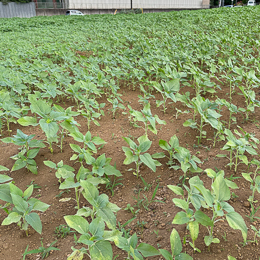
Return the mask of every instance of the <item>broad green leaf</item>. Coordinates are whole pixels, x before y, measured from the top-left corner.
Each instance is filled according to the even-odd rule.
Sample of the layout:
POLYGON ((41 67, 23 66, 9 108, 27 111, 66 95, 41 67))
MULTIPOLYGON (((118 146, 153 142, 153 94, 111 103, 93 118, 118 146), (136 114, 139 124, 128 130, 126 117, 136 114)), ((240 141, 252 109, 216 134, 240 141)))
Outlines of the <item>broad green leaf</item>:
POLYGON ((204 213, 201 211, 197 210, 195 213, 195 215, 194 215, 197 222, 205 226, 209 226, 213 227, 214 225, 213 221, 204 213))
POLYGON ((182 188, 177 186, 172 185, 168 185, 166 186, 170 189, 177 195, 183 196, 184 194, 184 192, 182 188))
POLYGON ((33 208, 32 210, 36 210, 39 211, 44 212, 51 206, 39 200, 38 200, 34 203, 33 208))
POLYGON ((176 206, 180 208, 185 210, 186 211, 188 210, 189 206, 189 205, 186 201, 182 199, 175 198, 172 200, 176 206))
POLYGON ((69 260, 82 260, 84 256, 84 253, 78 250, 76 250, 66 259, 69 260))
POLYGON ((35 158, 35 157, 38 153, 40 149, 41 148, 35 148, 37 149, 32 149, 27 152, 27 157, 31 159, 35 158))
POLYGON ((83 217, 75 215, 67 215, 69 216, 65 216, 64 218, 66 222, 69 227, 75 229, 78 233, 82 234, 82 235, 87 233, 89 229, 89 225, 88 221, 83 218, 83 217))
POLYGON ((66 189, 75 188, 80 186, 80 183, 76 182, 75 184, 74 177, 70 177, 66 179, 65 180, 64 182, 60 184, 59 189, 66 189))
POLYGON ((105 174, 108 175, 114 175, 118 177, 122 176, 122 175, 119 170, 118 170, 114 167, 110 165, 106 165, 104 168, 105 174))
POLYGON ((33 184, 31 185, 24 191, 23 196, 26 200, 32 195, 33 191, 33 184))
MULTIPOLYGON (((1 165, 0 166, 0 171, 9 171, 9 169, 8 168, 1 165)), ((0 180, 0 182, 1 182, 1 181, 0 180)))
POLYGON ((156 172, 156 166, 153 159, 152 158, 150 154, 146 153, 144 155, 140 155, 140 160, 147 166, 155 172, 156 172))
POLYGON ((12 180, 14 178, 9 177, 8 175, 0 174, 0 184, 7 182, 12 180))
POLYGON ((184 224, 189 222, 190 220, 190 219, 185 212, 181 211, 182 212, 178 212, 175 216, 173 220, 172 224, 184 224))
POLYGON ((167 260, 173 260, 173 258, 171 253, 164 249, 159 249, 160 252, 163 257, 167 260))
POLYGON ((81 185, 84 189, 83 193, 82 193, 85 198, 92 206, 95 205, 97 198, 99 194, 98 189, 92 184, 85 180, 81 180, 80 183, 81 185))
POLYGON ((97 210, 97 216, 100 216, 106 223, 108 227, 108 228, 113 229, 115 229, 116 225, 116 217, 112 211, 109 207, 103 207, 98 209, 97 210))
POLYGON ((158 255, 160 255, 159 251, 152 246, 148 244, 144 243, 140 243, 137 248, 138 251, 142 253, 141 254, 145 257, 148 257, 158 255))
POLYGON ((26 117, 19 118, 17 121, 20 125, 25 126, 36 126, 38 125, 37 120, 35 117, 25 116, 26 117))
POLYGON ((199 232, 199 222, 195 221, 193 221, 188 224, 188 229, 189 229, 192 240, 194 241, 198 238, 199 232))
POLYGON ((6 201, 7 202, 12 203, 12 199, 10 193, 10 188, 9 184, 1 184, 0 187, 0 200, 6 201))
POLYGON ((11 195, 13 203, 18 211, 25 213, 26 212, 28 208, 28 204, 21 196, 11 193, 11 195))
POLYGON ((112 260, 113 258, 113 254, 112 247, 109 241, 99 241, 97 242, 91 246, 89 250, 91 258, 92 259, 112 260))
POLYGON ((16 223, 21 219, 22 215, 18 214, 20 213, 14 212, 12 212, 3 220, 2 225, 10 225, 12 223, 16 223))
POLYGON ((176 229, 173 229, 170 236, 170 240, 171 246, 172 254, 175 256, 181 253, 182 249, 182 243, 179 235, 176 229))
POLYGON ((180 253, 179 255, 175 256, 175 260, 193 260, 193 258, 189 255, 185 253, 180 253))
POLYGON ((51 161, 43 161, 45 165, 51 168, 56 169, 57 168, 55 163, 51 161))
POLYGON ((223 175, 218 175, 212 185, 213 190, 214 188, 214 192, 216 195, 216 199, 221 202, 221 201, 225 201, 229 200, 231 196, 230 191, 224 179, 223 175))
POLYGON ((39 215, 36 213, 33 212, 25 216, 25 219, 29 225, 31 225, 33 228, 34 229, 40 234, 42 233, 42 225, 39 215))
POLYGON ((247 236, 247 227, 245 223, 243 217, 242 219, 241 215, 236 212, 231 212, 226 215, 226 218, 230 227, 234 229, 238 229, 241 230, 244 241, 245 242, 246 242, 247 236))
POLYGON ((15 161, 15 163, 12 168, 11 171, 15 171, 23 168, 26 166, 26 161, 25 161, 21 159, 17 159, 19 160, 15 161))

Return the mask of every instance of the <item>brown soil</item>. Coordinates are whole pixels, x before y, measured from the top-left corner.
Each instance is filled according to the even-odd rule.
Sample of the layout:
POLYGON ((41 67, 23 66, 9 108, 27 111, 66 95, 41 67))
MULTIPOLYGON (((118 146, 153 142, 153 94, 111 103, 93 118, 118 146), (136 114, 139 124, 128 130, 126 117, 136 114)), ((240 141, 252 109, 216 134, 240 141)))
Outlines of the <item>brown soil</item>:
MULTIPOLYGON (((76 142, 70 137, 66 137, 64 145, 64 151, 60 154, 60 149, 55 145, 53 155, 47 148, 41 149, 36 158, 38 169, 38 175, 34 175, 25 169, 8 173, 14 180, 16 185, 24 191, 32 181, 42 187, 34 190, 33 196, 38 198, 42 201, 51 205, 45 213, 40 214, 43 225, 42 236, 31 228, 27 238, 15 223, 9 226, 0 226, 0 260, 20 260, 27 244, 30 250, 40 247, 40 240, 45 246, 58 239, 54 235, 55 228, 61 224, 65 224, 64 215, 72 215, 76 213, 74 201, 60 203, 57 196, 60 192, 58 182, 53 170, 44 165, 43 161, 50 160, 57 163, 61 160, 77 169, 78 165, 74 165, 70 158, 73 152, 68 144, 76 142)), ((148 211, 141 207, 136 219, 127 227, 131 229, 131 234, 136 232, 139 237, 139 242, 149 243, 157 248, 170 249, 169 237, 173 227, 177 229, 182 239, 188 233, 184 225, 175 225, 171 224, 175 215, 180 209, 175 206, 172 200, 175 196, 166 186, 170 184, 176 185, 182 182, 178 179, 182 174, 181 170, 175 171, 168 168, 166 158, 159 160, 162 164, 155 173, 145 166, 141 167, 141 176, 152 186, 149 191, 141 191, 141 199, 144 195, 150 198, 158 182, 160 184, 156 199, 165 203, 156 202, 150 205, 148 211), (143 230, 135 224, 146 221, 143 230)), ((113 198, 109 191, 102 187, 100 191, 109 195, 110 201, 117 204, 121 209, 117 215, 117 219, 121 224, 132 218, 133 214, 123 209, 129 204, 135 206, 139 188, 144 188, 143 182, 127 170, 134 165, 127 166, 123 164, 125 156, 121 146, 128 146, 122 138, 131 135, 137 138, 145 133, 142 128, 135 128, 129 124, 128 117, 119 111, 114 120, 108 110, 110 106, 107 102, 105 109, 105 116, 100 119, 100 127, 91 124, 91 130, 92 136, 98 135, 107 142, 103 149, 98 151, 98 155, 105 153, 107 157, 112 157, 112 166, 114 162, 123 175, 122 186, 117 186, 113 198)), ((228 162, 225 158, 216 157, 225 142, 219 142, 214 149, 211 140, 203 140, 202 145, 197 148, 196 130, 183 127, 183 123, 192 116, 188 114, 182 114, 175 118, 175 107, 185 111, 185 107, 180 103, 167 105, 167 110, 165 114, 155 104, 153 99, 151 103, 152 112, 166 121, 167 125, 157 125, 158 135, 149 133, 149 139, 153 141, 150 153, 162 151, 158 144, 160 139, 169 140, 175 133, 179 139, 180 145, 190 150, 193 155, 197 155, 203 163, 199 166, 203 169, 216 168, 225 170, 226 177, 233 175, 240 177, 242 172, 247 168, 240 166, 237 174, 225 167, 228 162)), ((183 250, 190 254, 196 260, 212 260, 227 259, 228 254, 239 259, 259 259, 260 251, 258 246, 249 242, 246 246, 242 246, 242 237, 240 231, 231 229, 225 221, 216 223, 215 230, 215 237, 219 238, 221 244, 213 244, 209 253, 203 239, 207 232, 206 228, 202 227, 196 245, 202 253, 194 253, 188 242, 183 250)), ((240 189, 234 191, 238 197, 228 202, 244 217, 248 228, 248 239, 253 240, 253 233, 250 228, 249 219, 245 216, 251 212, 247 200, 251 194, 250 185, 242 178, 235 180, 240 189)), ((61 250, 50 253, 49 259, 65 259, 72 251, 70 246, 75 246, 73 233, 65 238, 59 238, 55 246, 61 250)), ((9 158, 18 152, 16 145, 0 143, 0 164, 11 169, 15 161, 9 158)), ((141 110, 142 106, 138 101, 139 92, 125 88, 120 91, 125 105, 129 104, 135 109, 141 110)), ((22 127, 11 123, 12 134, 16 134, 17 127, 27 134, 35 134, 37 139, 45 139, 44 133, 37 127, 22 127)), ((260 138, 257 124, 251 121, 243 123, 242 118, 238 116, 238 125, 242 126, 247 132, 255 133, 257 138, 260 138)), ((84 134, 87 130, 85 118, 80 117, 75 118, 81 125, 80 129, 84 134)), ((204 181, 206 187, 210 186, 211 180, 202 172, 199 177, 204 181)), ((240 95, 234 94, 234 104, 244 104, 244 100, 240 95)), ((126 254, 114 247, 114 255, 119 254, 118 259, 126 259, 126 254)), ((225 98, 229 88, 224 88, 218 92, 218 97, 225 98)), ((206 128, 209 139, 213 137, 213 128, 206 128)), ((250 117, 258 123, 259 117, 259 111, 250 117)), ((40 259, 39 255, 27 255, 25 259, 40 259)), ((228 117, 227 111, 222 111, 223 119, 227 121, 228 117)), ((7 216, 1 210, 0 223, 7 216)), ((69 194, 63 193, 61 198, 74 195, 72 190, 69 194)), ((258 229, 260 226, 260 220, 253 223, 258 229)), ((159 94, 153 93, 157 99, 162 99, 159 94)), ((85 205, 86 201, 82 198, 80 204, 85 205)), ((158 256, 148 259, 163 259, 158 256)), ((185 92, 188 90, 185 86, 181 91, 185 92)), ((102 97, 100 102, 105 102, 106 98, 102 97)), ((75 105, 68 102, 65 106, 75 105)), ((7 137, 7 131, 2 135, 7 137)), ((256 194, 256 199, 259 199, 259 194, 256 194)))

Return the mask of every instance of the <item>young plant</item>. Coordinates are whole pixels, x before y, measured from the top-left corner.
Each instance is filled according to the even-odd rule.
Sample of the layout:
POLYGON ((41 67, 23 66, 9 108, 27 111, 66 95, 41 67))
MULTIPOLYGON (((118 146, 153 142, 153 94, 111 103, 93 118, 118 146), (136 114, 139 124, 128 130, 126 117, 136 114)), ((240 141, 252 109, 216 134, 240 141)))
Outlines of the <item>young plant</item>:
POLYGON ((97 153, 97 150, 96 145, 101 145, 101 147, 106 143, 104 140, 97 136, 92 137, 90 132, 88 131, 84 136, 81 132, 77 131, 77 132, 72 133, 69 135, 73 137, 75 141, 83 143, 83 148, 75 144, 70 144, 70 146, 75 153, 77 154, 73 154, 70 160, 77 160, 83 165, 84 160, 87 161, 91 160, 93 153, 97 153))
POLYGON ((36 163, 34 159, 37 155, 40 149, 40 148, 44 148, 45 146, 42 141, 43 140, 37 140, 33 139, 35 135, 28 135, 24 134, 21 130, 17 129, 17 134, 12 137, 3 138, 1 141, 5 143, 12 143, 21 147, 19 148, 20 152, 17 154, 11 157, 12 159, 16 160, 16 161, 11 170, 11 171, 15 171, 25 167, 30 171, 35 174, 37 174, 37 168, 36 163), (35 149, 30 149, 30 148, 34 148, 35 149))
POLYGON ((42 229, 42 224, 39 215, 32 211, 38 211, 45 212, 50 205, 44 203, 37 199, 33 198, 29 198, 33 192, 33 185, 29 186, 24 192, 17 187, 13 184, 9 182, 9 185, 3 187, 1 184, 0 188, 2 192, 0 194, 0 199, 4 201, 8 202, 14 205, 14 206, 10 212, 8 210, 8 216, 3 220, 2 225, 9 225, 12 223, 17 223, 21 230, 25 230, 27 237, 28 235, 28 231, 29 225, 36 231, 41 235, 42 229))
MULTIPOLYGON (((156 170, 156 166, 160 166, 162 164, 152 158, 163 158, 164 154, 160 153, 156 153, 152 155, 148 153, 146 153, 149 149, 151 147, 152 141, 149 140, 146 135, 139 137, 137 140, 139 144, 140 145, 138 145, 128 137, 123 137, 123 138, 131 148, 122 146, 122 148, 125 153, 126 158, 123 163, 127 165, 133 163, 135 163, 136 167, 135 171, 136 172, 132 173, 138 177, 140 172, 140 165, 143 163, 155 172, 156 170)), ((130 168, 129 171, 134 169, 130 168)))
POLYGON ((162 101, 158 100, 156 100, 157 107, 163 105, 163 111, 165 114, 167 107, 166 109, 166 105, 167 99, 169 99, 176 103, 177 99, 176 99, 175 95, 180 89, 180 78, 176 78, 165 82, 161 81, 161 83, 156 82, 152 82, 154 83, 153 86, 156 90, 160 92, 163 98, 163 100, 162 101))
POLYGON ((185 122, 184 122, 183 126, 187 127, 188 126, 194 129, 199 129, 198 143, 199 145, 202 139, 202 138, 206 138, 206 131, 203 131, 203 127, 209 124, 210 125, 214 128, 217 129, 219 122, 218 118, 222 117, 221 116, 220 114, 216 112, 217 106, 217 105, 214 101, 213 103, 209 100, 204 98, 199 95, 191 100, 192 103, 194 107, 194 112, 200 116, 200 120, 197 122, 194 117, 194 119, 190 119, 185 122))
POLYGON ((115 119, 116 111, 120 109, 126 110, 124 109, 126 109, 124 105, 121 103, 119 102, 123 102, 121 98, 120 97, 116 98, 109 98, 106 100, 112 104, 112 108, 108 110, 111 110, 112 114, 112 118, 115 119))
POLYGON ((179 235, 176 229, 173 229, 171 233, 170 238, 171 249, 172 253, 164 249, 159 249, 160 252, 163 257, 167 260, 188 260, 192 260, 193 258, 187 254, 185 253, 181 253, 182 249, 182 243, 179 235))
POLYGON ((108 181, 106 184, 106 189, 110 190, 111 191, 111 195, 113 198, 114 194, 114 191, 115 187, 120 185, 123 186, 123 185, 120 181, 124 180, 122 179, 124 178, 117 178, 115 175, 112 181, 112 177, 107 177, 107 181, 108 181))
POLYGON ((191 245, 196 252, 195 241, 199 233, 199 224, 200 224, 208 228, 209 235, 204 237, 205 244, 210 248, 211 243, 219 243, 219 239, 213 237, 214 224, 220 220, 225 218, 231 228, 241 230, 244 241, 246 241, 247 235, 247 228, 243 219, 227 201, 231 198, 230 188, 234 189, 238 188, 236 184, 224 178, 224 172, 222 171, 216 172, 211 169, 204 170, 212 180, 211 190, 205 188, 203 183, 198 176, 193 177, 189 180, 190 188, 185 185, 183 185, 188 194, 188 198, 185 200, 183 189, 177 186, 169 185, 167 186, 176 194, 182 196, 182 199, 174 198, 173 200, 174 204, 185 211, 178 212, 174 218, 173 224, 186 224, 190 232, 192 240, 191 245), (211 210, 212 214, 211 218, 200 210, 201 207, 206 208, 211 210), (190 203, 195 209, 195 214, 193 209, 190 208, 190 203))
POLYGON ((228 142, 227 142, 221 150, 229 151, 229 157, 227 155, 223 154, 218 154, 217 157, 224 157, 229 158, 229 164, 226 165, 231 167, 229 168, 231 169, 233 164, 235 167, 235 172, 237 172, 237 167, 241 162, 247 165, 248 165, 248 161, 247 157, 244 153, 246 152, 252 155, 257 155, 257 151, 253 148, 257 148, 256 144, 254 143, 259 143, 259 140, 255 138, 251 135, 243 131, 244 135, 235 130, 235 133, 241 138, 237 139, 229 129, 225 129, 224 133, 225 133, 228 142), (235 162, 233 162, 233 159, 235 159, 235 162), (252 141, 249 140, 252 139, 252 141))
MULTIPOLYGON (((141 112, 136 110, 130 111, 129 111, 133 117, 135 121, 139 121, 144 123, 144 127, 141 127, 145 130, 145 134, 148 138, 148 131, 149 129, 152 133, 157 134, 156 123, 157 122, 158 124, 162 124, 166 125, 166 122, 164 120, 160 120, 158 116, 156 115, 153 116, 151 112, 150 105, 150 103, 146 104, 145 103, 143 110, 142 108, 141 112)), ((138 127, 139 126, 135 124, 135 126, 136 126, 138 127)))
POLYGON ((167 156, 165 156, 169 159, 168 164, 168 165, 172 166, 174 162, 173 161, 175 152, 176 154, 175 148, 179 147, 179 141, 176 135, 175 135, 171 137, 168 145, 167 141, 160 139, 159 141, 159 145, 161 148, 169 153, 169 157, 167 156))
POLYGON ((256 199, 256 201, 254 200, 256 190, 259 194, 260 192, 260 170, 259 172, 260 166, 260 161, 253 159, 250 164, 256 166, 256 168, 254 172, 246 173, 242 173, 242 177, 243 176, 245 180, 249 181, 251 185, 250 186, 251 191, 252 189, 252 194, 253 195, 249 196, 248 201, 250 202, 251 208, 250 216, 249 217, 251 222, 252 222, 256 219, 260 219, 260 218, 255 216, 256 213, 260 207, 260 206, 256 208, 255 209, 254 204, 258 202, 256 199))
POLYGON ((258 231, 257 228, 255 226, 251 225, 250 226, 254 233, 254 239, 251 241, 250 242, 257 244, 258 244, 257 236, 258 237, 260 237, 260 228, 258 231))

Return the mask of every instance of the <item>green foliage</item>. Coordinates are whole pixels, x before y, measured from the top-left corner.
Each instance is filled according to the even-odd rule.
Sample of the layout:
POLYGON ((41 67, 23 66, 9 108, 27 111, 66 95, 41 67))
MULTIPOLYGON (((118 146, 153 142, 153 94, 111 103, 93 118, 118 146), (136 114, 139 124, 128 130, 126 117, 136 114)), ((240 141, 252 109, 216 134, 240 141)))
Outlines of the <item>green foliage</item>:
POLYGON ((11 170, 11 171, 15 171, 25 167, 26 168, 30 171, 35 174, 37 174, 37 167, 36 163, 34 159, 37 155, 40 149, 40 148, 44 148, 45 146, 42 141, 43 140, 37 140, 33 139, 35 135, 28 135, 24 134, 21 130, 17 129, 17 134, 12 137, 3 138, 1 141, 5 143, 12 143, 16 145, 21 146, 19 149, 20 151, 19 153, 11 157, 12 159, 16 160, 16 161, 11 170), (34 148, 35 149, 30 149, 30 148, 34 148))
POLYGON ((31 254, 39 254, 39 253, 41 254, 41 258, 43 259, 48 257, 51 251, 56 250, 54 251, 61 250, 55 247, 52 246, 58 241, 56 241, 52 242, 46 249, 43 245, 43 243, 41 240, 41 247, 39 247, 39 249, 32 250, 27 252, 27 249, 26 252, 22 255, 25 256, 31 254))
MULTIPOLYGON (((161 153, 158 153, 151 155, 149 153, 145 153, 150 149, 152 142, 153 141, 150 141, 146 135, 139 137, 137 140, 139 144, 138 146, 134 141, 127 137, 123 137, 123 138, 131 148, 122 146, 122 148, 125 153, 126 159, 124 160, 124 164, 129 165, 127 164, 135 163, 136 167, 134 174, 138 178, 140 171, 140 165, 143 163, 155 172, 156 170, 156 166, 160 166, 162 164, 153 158, 162 158, 165 156, 161 153)), ((130 168, 129 171, 134 169, 130 168)))
POLYGON ((245 243, 247 236, 247 228, 243 219, 227 201, 231 198, 230 188, 234 189, 238 188, 236 184, 224 178, 224 172, 222 171, 216 172, 211 169, 204 170, 212 180, 211 190, 205 188, 203 183, 198 176, 192 177, 189 181, 190 188, 183 184, 184 189, 188 192, 188 196, 185 200, 184 190, 178 186, 168 185, 169 188, 177 195, 182 196, 182 199, 174 198, 173 201, 175 205, 183 210, 177 213, 174 218, 172 224, 186 224, 191 236, 193 243, 189 243, 195 251, 199 251, 194 245, 199 233, 199 224, 200 224, 208 228, 209 235, 204 237, 204 241, 206 246, 210 247, 211 243, 220 243, 219 239, 213 237, 214 224, 221 219, 225 218, 231 228, 235 229, 239 229, 242 233, 243 238, 245 243), (205 213, 200 210, 201 207, 209 209, 212 211, 212 218, 208 217, 205 213), (190 207, 190 203, 194 207, 195 211, 190 207))
MULTIPOLYGON (((233 164, 235 167, 235 173, 237 170, 237 168, 240 163, 244 163, 244 164, 248 165, 248 159, 246 155, 243 153, 247 152, 247 153, 252 155, 256 155, 258 154, 256 150, 254 149, 257 149, 257 145, 260 141, 256 138, 255 138, 253 134, 246 133, 241 127, 239 127, 243 134, 242 134, 236 130, 235 129, 235 133, 241 138, 237 139, 229 129, 225 129, 224 133, 226 136, 227 142, 222 149, 222 150, 227 151, 229 151, 230 155, 229 156, 229 164, 226 165, 231 167, 229 168, 231 169, 233 164), (233 162, 233 159, 235 159, 235 162, 233 162)), ((217 157, 227 157, 228 159, 228 156, 224 154, 218 154, 217 157)))
POLYGON ((44 203, 37 199, 33 198, 29 198, 33 192, 33 185, 30 185, 23 193, 18 187, 11 183, 6 184, 0 184, 0 199, 14 205, 13 208, 7 212, 8 216, 3 220, 2 225, 9 225, 12 223, 16 223, 21 229, 25 231, 28 236, 28 232, 29 224, 36 231, 41 235, 42 229, 42 224, 39 215, 32 211, 38 211, 45 212, 50 205, 44 203))

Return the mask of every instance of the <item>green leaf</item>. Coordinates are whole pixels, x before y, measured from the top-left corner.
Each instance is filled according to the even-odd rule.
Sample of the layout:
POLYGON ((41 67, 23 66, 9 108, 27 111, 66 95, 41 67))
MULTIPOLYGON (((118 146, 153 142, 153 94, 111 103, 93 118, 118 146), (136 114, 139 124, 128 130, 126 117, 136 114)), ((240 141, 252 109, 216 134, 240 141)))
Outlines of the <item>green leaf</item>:
POLYGON ((11 170, 11 171, 15 171, 23 168, 26 166, 26 161, 22 160, 23 159, 18 159, 13 166, 11 170))
POLYGON ((159 142, 159 146, 163 149, 167 151, 169 151, 171 148, 168 143, 164 140, 160 139, 159 142))
POLYGON ((119 170, 118 170, 114 167, 110 165, 106 165, 104 168, 105 174, 110 175, 114 175, 118 177, 122 176, 122 175, 119 170))
POLYGON ((3 220, 2 225, 10 225, 12 223, 16 223, 21 219, 22 215, 18 214, 20 213, 14 212, 12 212, 3 220))
POLYGON ((213 188, 216 195, 216 199, 221 202, 221 201, 225 201, 229 200, 231 196, 230 191, 224 179, 223 175, 218 175, 215 180, 213 184, 212 183, 212 188, 213 188))
POLYGON ((66 222, 69 227, 75 229, 78 233, 82 234, 82 235, 87 233, 89 229, 89 225, 88 221, 83 218, 83 217, 75 215, 67 215, 69 216, 65 216, 64 218, 66 222))
POLYGON ((226 215, 226 220, 227 218, 228 223, 231 228, 241 230, 244 241, 245 242, 246 242, 247 236, 247 227, 241 215, 236 212, 231 212, 226 215))
POLYGON ((32 195, 33 191, 33 184, 31 185, 24 191, 23 196, 26 200, 32 195))
POLYGON ((137 246, 137 250, 141 252, 144 257, 148 257, 158 255, 160 255, 159 251, 152 246, 148 244, 144 243, 140 243, 138 247, 137 246))
POLYGON ((37 149, 32 149, 27 152, 27 157, 31 159, 35 158, 35 157, 38 153, 40 149, 41 148, 35 148, 37 149))
POLYGON ((39 211, 44 212, 51 206, 39 200, 36 200, 34 204, 32 210, 36 210, 39 211))
POLYGON ((12 203, 12 199, 10 193, 10 188, 9 184, 1 184, 0 187, 0 200, 6 201, 7 202, 12 203))
POLYGON ((65 180, 62 184, 61 182, 59 189, 66 189, 75 188, 80 186, 80 183, 76 182, 75 184, 74 177, 70 177, 66 179, 65 180))
POLYGON ((173 220, 172 224, 184 224, 189 222, 190 220, 190 219, 185 212, 181 211, 182 212, 178 212, 175 216, 173 220))
POLYGON ((173 260, 173 258, 171 254, 171 253, 164 249, 159 249, 160 252, 163 257, 167 260, 173 260))
MULTIPOLYGON (((1 165, 0 166, 0 171, 9 171, 9 169, 8 168, 1 165)), ((1 181, 0 180, 0 182, 1 182, 1 181)))
POLYGON ((177 229, 173 229, 171 233, 170 238, 171 248, 173 256, 175 256, 181 253, 182 249, 182 245, 180 237, 177 231, 175 230, 177 229))
POLYGON ((4 183, 8 181, 10 181, 14 178, 12 178, 7 175, 0 174, 0 184, 4 183))
POLYGON ((199 210, 197 210, 194 215, 197 222, 205 226, 209 226, 213 227, 214 225, 213 221, 209 218, 206 214, 199 210))
POLYGON ((82 260, 84 256, 84 253, 78 250, 76 250, 66 259, 69 260, 82 260))
POLYGON ((147 166, 155 172, 156 172, 156 166, 153 159, 152 158, 150 154, 146 153, 144 155, 140 155, 140 160, 147 166))
POLYGON ((109 241, 98 241, 89 248, 89 250, 91 258, 92 259, 112 260, 113 258, 113 254, 112 247, 109 241))
POLYGON ((39 215, 36 213, 33 212, 25 216, 25 221, 26 219, 27 223, 33 227, 33 229, 40 234, 41 234, 42 230, 42 225, 39 215))
POLYGON ((14 205, 15 205, 16 209, 20 211, 21 212, 25 213, 26 212, 28 208, 28 204, 21 196, 11 193, 12 200, 14 205))
POLYGON ((84 188, 84 192, 82 193, 83 195, 92 206, 96 204, 96 201, 98 197, 99 193, 97 188, 92 184, 85 180, 81 180, 80 183, 83 188, 84 188))
POLYGON ((193 260, 193 258, 189 255, 185 253, 180 253, 179 255, 175 256, 175 260, 193 260))
POLYGON ((56 169, 57 168, 55 163, 54 163, 51 161, 43 161, 45 165, 51 168, 56 169))
POLYGON ((26 117, 19 118, 17 121, 20 125, 25 126, 36 126, 38 125, 37 120, 35 117, 25 116, 26 117))
POLYGON ((198 238, 199 232, 199 222, 195 221, 193 221, 188 224, 188 229, 189 229, 192 240, 194 241, 198 238))
POLYGON ((168 185, 166 186, 170 189, 177 195, 183 196, 184 194, 184 192, 181 187, 176 186, 172 185, 168 185))
POLYGON ((186 201, 182 199, 175 198, 172 200, 176 206, 180 208, 185 210, 186 211, 188 210, 189 206, 189 205, 186 201))
POLYGON ((212 243, 213 239, 213 237, 211 236, 206 236, 204 237, 204 241, 206 245, 207 246, 208 246, 212 243))
POLYGON ((138 147, 138 148, 142 154, 143 153, 146 152, 151 146, 152 142, 153 141, 144 141, 146 142, 142 142, 138 147))

